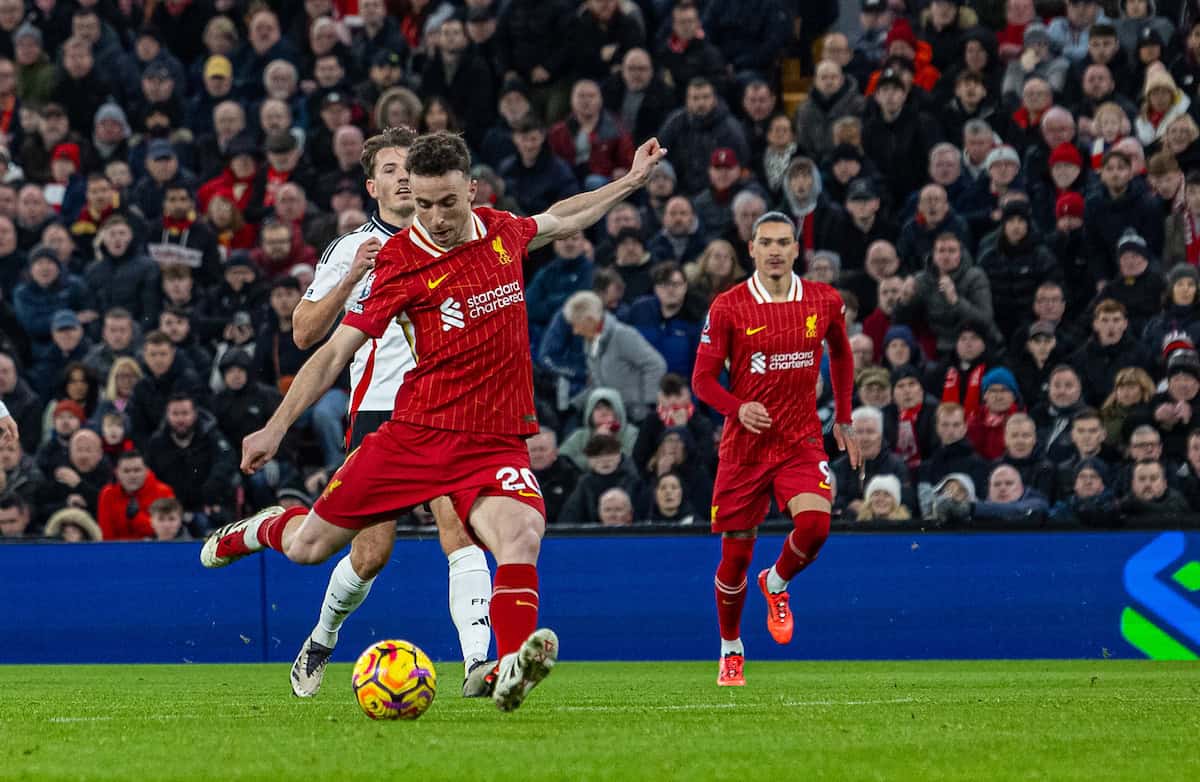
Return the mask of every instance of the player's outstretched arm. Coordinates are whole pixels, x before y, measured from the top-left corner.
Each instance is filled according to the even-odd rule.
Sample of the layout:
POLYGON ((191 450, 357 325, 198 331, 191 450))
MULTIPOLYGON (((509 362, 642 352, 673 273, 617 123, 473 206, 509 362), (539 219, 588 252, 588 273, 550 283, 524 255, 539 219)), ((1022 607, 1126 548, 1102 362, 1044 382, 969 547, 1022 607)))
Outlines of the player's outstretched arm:
POLYGON ((829 350, 830 368, 835 404, 835 415, 834 434, 839 450, 846 452, 852 467, 859 468, 862 460, 857 442, 852 435, 851 420, 854 373, 853 355, 846 330, 844 316, 832 318, 825 337, 829 350))
POLYGON ((316 402, 332 385, 358 349, 368 340, 367 335, 353 327, 343 324, 336 329, 330 339, 307 360, 295 377, 282 402, 264 427, 244 438, 241 468, 247 475, 255 472, 273 458, 283 437, 289 428, 302 413, 316 402))
POLYGON ((644 185, 657 163, 665 157, 667 150, 659 145, 657 139, 651 138, 637 149, 630 169, 624 176, 597 189, 576 195, 554 204, 544 213, 535 216, 539 231, 530 245, 531 250, 590 227, 600 220, 608 211, 644 185))
MULTIPOLYGON (((327 335, 342 313, 344 303, 364 276, 374 268, 375 259, 381 247, 379 239, 372 237, 357 248, 348 273, 320 299, 313 301, 306 299, 300 301, 293 313, 293 340, 302 351, 316 344, 327 335)), ((318 268, 318 275, 325 271, 318 268)))

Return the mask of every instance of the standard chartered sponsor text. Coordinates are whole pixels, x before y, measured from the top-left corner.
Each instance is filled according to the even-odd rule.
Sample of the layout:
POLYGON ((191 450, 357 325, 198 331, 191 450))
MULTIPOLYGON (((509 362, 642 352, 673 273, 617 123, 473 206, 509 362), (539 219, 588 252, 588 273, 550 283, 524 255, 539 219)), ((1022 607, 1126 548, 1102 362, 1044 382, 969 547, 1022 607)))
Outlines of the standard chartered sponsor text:
POLYGON ((524 296, 519 282, 514 281, 485 292, 468 297, 466 301, 469 316, 473 318, 492 313, 499 309, 524 301, 524 296))

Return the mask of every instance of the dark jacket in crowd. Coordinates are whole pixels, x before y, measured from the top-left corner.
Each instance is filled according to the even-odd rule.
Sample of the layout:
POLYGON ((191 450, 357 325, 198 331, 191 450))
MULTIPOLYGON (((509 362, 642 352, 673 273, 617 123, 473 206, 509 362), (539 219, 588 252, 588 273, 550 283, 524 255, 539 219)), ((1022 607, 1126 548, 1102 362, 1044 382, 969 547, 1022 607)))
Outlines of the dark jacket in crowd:
POLYGON ((543 470, 534 470, 546 506, 547 522, 552 524, 560 520, 564 505, 574 492, 581 476, 580 469, 569 459, 560 455, 550 466, 543 470))
POLYGON ((145 450, 146 461, 157 477, 171 487, 187 512, 203 511, 206 506, 229 505, 239 480, 235 453, 209 414, 200 411, 190 436, 185 443, 177 440, 171 428, 165 421, 149 440, 145 450))
POLYGON ((668 158, 673 165, 678 177, 678 191, 689 196, 697 195, 708 186, 708 166, 713 150, 725 147, 733 149, 739 161, 750 161, 749 147, 741 125, 719 101, 717 106, 705 116, 694 116, 684 108, 678 109, 667 118, 658 134, 659 141, 668 151, 668 158))
POLYGON ((148 371, 136 385, 126 410, 132 428, 128 434, 137 446, 144 447, 158 428, 164 417, 168 398, 175 392, 187 392, 196 396, 199 400, 204 400, 204 387, 200 376, 177 354, 171 367, 162 375, 157 377, 148 371))
POLYGON ((100 257, 88 267, 85 274, 88 287, 94 293, 98 311, 104 312, 113 307, 124 307, 142 327, 147 330, 156 328, 161 302, 160 276, 158 266, 153 260, 137 251, 132 242, 125 254, 119 257, 113 256, 101 245, 99 249, 100 257))
POLYGON ((634 507, 639 507, 642 485, 629 458, 623 455, 621 463, 616 471, 607 475, 601 475, 588 471, 580 477, 573 491, 564 503, 559 515, 559 522, 573 524, 600 524, 599 501, 601 495, 609 489, 616 487, 624 489, 629 495, 634 507))
POLYGON ((1152 367, 1150 360, 1141 346, 1127 331, 1118 343, 1103 347, 1093 335, 1069 360, 1081 378, 1084 397, 1089 404, 1099 407, 1111 392, 1115 376, 1118 370, 1127 367, 1140 367, 1150 371, 1152 367))

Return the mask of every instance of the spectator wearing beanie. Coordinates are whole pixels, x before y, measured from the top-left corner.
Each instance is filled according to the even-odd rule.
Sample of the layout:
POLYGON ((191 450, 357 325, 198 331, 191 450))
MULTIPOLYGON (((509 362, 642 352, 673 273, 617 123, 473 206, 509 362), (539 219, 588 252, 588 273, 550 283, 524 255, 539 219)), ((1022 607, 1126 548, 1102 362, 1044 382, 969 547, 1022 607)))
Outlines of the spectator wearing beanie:
POLYGON ((997 242, 981 254, 978 266, 988 275, 996 324, 1002 334, 1012 334, 1031 307, 1038 287, 1045 281, 1059 278, 1061 274, 1057 260, 1036 235, 1028 202, 1016 200, 1008 203, 1003 207, 997 242))
POLYGON ((910 87, 897 68, 887 68, 880 73, 871 102, 865 110, 861 136, 864 154, 879 170, 888 172, 887 184, 892 203, 904 203, 910 193, 920 187, 926 178, 925 164, 929 151, 941 139, 936 120, 921 112, 918 100, 910 97, 910 87))
POLYGON ((1142 334, 1149 319, 1162 310, 1165 287, 1162 275, 1153 266, 1153 259, 1144 239, 1131 229, 1122 235, 1117 245, 1118 275, 1110 280, 1099 296, 1116 300, 1125 306, 1131 330, 1134 335, 1142 334))
POLYGON ((938 399, 925 392, 920 372, 910 364, 894 370, 891 377, 893 402, 883 408, 884 436, 895 454, 904 461, 911 474, 915 474, 922 461, 932 453, 937 444, 935 421, 938 399))
POLYGON ((993 362, 987 329, 980 323, 968 322, 961 326, 948 358, 942 363, 928 369, 925 376, 925 387, 940 395, 940 401, 961 404, 969 421, 982 403, 983 391, 982 379, 993 362))
POLYGON ((1061 499, 1052 507, 1048 519, 1053 522, 1094 527, 1111 527, 1120 514, 1117 498, 1110 484, 1111 470, 1101 459, 1089 458, 1080 461, 1076 466, 1072 481, 1073 491, 1071 495, 1061 499))
POLYGON ((877 475, 867 483, 863 493, 864 499, 859 508, 856 521, 889 521, 898 522, 907 521, 912 518, 911 510, 903 504, 900 480, 895 475, 877 475))
POLYGON ((1134 124, 1134 135, 1144 146, 1148 146, 1159 140, 1174 119, 1187 113, 1191 102, 1189 97, 1180 90, 1166 68, 1160 65, 1147 69, 1140 110, 1134 124))
POLYGON ((51 323, 53 315, 60 310, 81 311, 92 311, 90 296, 82 280, 64 270, 56 254, 46 245, 38 245, 30 252, 27 273, 28 281, 18 283, 13 293, 13 310, 19 324, 31 341, 35 361, 52 354, 51 323))
POLYGON ((1004 454, 1005 447, 1004 435, 1006 422, 1010 417, 1023 409, 1019 389, 1011 372, 1006 367, 994 367, 985 374, 981 383, 983 390, 982 402, 968 421, 968 436, 976 452, 987 461, 994 461, 1004 454))
POLYGON ((1043 236, 1049 236, 1055 229, 1057 204, 1059 199, 1071 192, 1079 196, 1079 215, 1082 216, 1083 201, 1082 194, 1090 184, 1090 169, 1085 167, 1079 150, 1071 141, 1058 144, 1050 152, 1047 161, 1047 169, 1043 172, 1033 172, 1029 178, 1029 191, 1032 216, 1039 233, 1043 236))
MULTIPOLYGON (((1016 337, 1006 360, 1014 375, 1023 398, 1033 401, 1044 397, 1052 368, 1064 362, 1070 351, 1061 344, 1058 326, 1050 320, 1038 320, 1027 327, 1017 328, 1016 337)), ((1039 290, 1038 296, 1053 289, 1049 288, 1039 290)))
POLYGON ((1181 333, 1186 335, 1193 345, 1200 344, 1200 297, 1197 290, 1200 285, 1200 272, 1193 266, 1181 264, 1172 268, 1168 274, 1162 311, 1149 320, 1144 330, 1141 342, 1146 350, 1153 353, 1164 349, 1168 335, 1181 333))
POLYGON ((1163 435, 1163 457, 1182 462, 1187 456, 1187 432, 1200 418, 1200 358, 1194 350, 1179 350, 1172 355, 1167 364, 1166 389, 1155 396, 1151 401, 1155 425, 1163 435))
POLYGON ((74 400, 63 399, 54 406, 52 417, 52 428, 48 438, 37 451, 35 462, 38 468, 44 476, 53 476, 56 469, 68 464, 69 460, 68 452, 70 439, 83 425, 86 420, 86 414, 82 405, 74 400))
POLYGON ((1062 194, 1055 200, 1055 226, 1046 243, 1058 261, 1064 280, 1072 280, 1074 284, 1064 287, 1064 294, 1067 311, 1073 316, 1080 314, 1093 297, 1098 279, 1093 277, 1093 265, 1085 253, 1084 230, 1085 201, 1082 195, 1073 191, 1062 194))
POLYGON ((956 207, 966 221, 973 237, 982 237, 997 226, 995 218, 1003 200, 1010 191, 1023 189, 1020 157, 1012 146, 1004 145, 993 149, 985 160, 984 172, 956 202, 956 207))

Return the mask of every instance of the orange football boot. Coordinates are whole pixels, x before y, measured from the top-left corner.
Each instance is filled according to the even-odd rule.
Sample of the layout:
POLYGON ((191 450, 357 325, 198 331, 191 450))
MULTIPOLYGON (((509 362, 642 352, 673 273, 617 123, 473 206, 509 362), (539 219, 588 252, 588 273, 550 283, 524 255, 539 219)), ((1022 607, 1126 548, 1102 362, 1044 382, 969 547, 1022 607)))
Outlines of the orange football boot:
POLYGON ((718 686, 746 686, 743 670, 744 666, 744 655, 731 653, 726 655, 720 660, 718 682, 718 686))
POLYGON ((768 569, 764 569, 758 576, 758 584, 762 593, 768 604, 767 627, 773 639, 780 645, 789 643, 793 636, 794 624, 793 616, 789 606, 790 597, 787 592, 772 593, 768 590, 767 583, 768 569))

